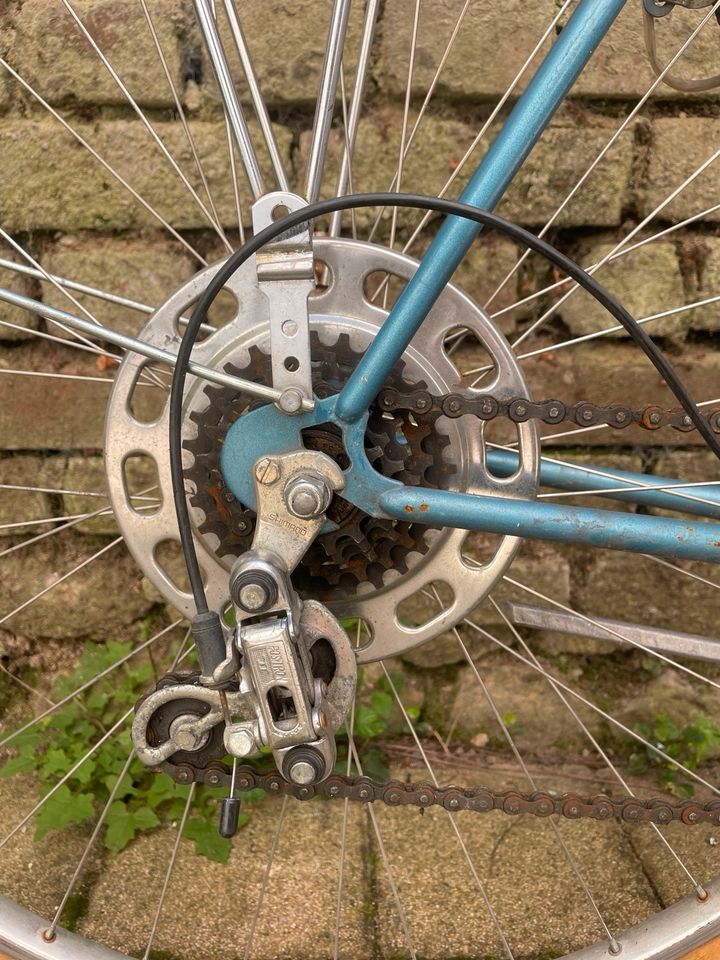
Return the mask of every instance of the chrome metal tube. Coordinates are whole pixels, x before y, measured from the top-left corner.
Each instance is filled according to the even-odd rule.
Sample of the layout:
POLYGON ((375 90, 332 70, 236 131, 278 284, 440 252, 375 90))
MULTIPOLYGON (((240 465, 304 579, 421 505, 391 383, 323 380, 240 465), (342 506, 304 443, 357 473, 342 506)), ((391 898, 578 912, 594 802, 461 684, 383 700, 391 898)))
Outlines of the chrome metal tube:
POLYGON ((257 78, 233 0, 223 0, 225 10, 233 40, 242 65, 254 109, 260 125, 271 162, 278 182, 279 189, 289 193, 290 189, 283 163, 262 94, 260 90, 257 78))
MULTIPOLYGON (((174 367, 177 359, 173 353, 66 312, 4 288, 0 288, 0 300, 77 330, 93 338, 102 340, 174 367)), ((281 391, 245 379, 230 375, 195 362, 191 361, 189 365, 190 372, 196 376, 222 386, 229 386, 255 396, 275 402, 280 399, 281 391)), ((303 410, 311 410, 314 406, 312 402, 304 400, 302 406, 303 410)))
MULTIPOLYGON (((336 196, 342 196, 347 188, 351 166, 351 159, 355 144, 364 94, 369 61, 381 0, 369 0, 366 10, 354 87, 349 109, 345 148, 342 157, 336 192, 336 196)), ((341 227, 342 211, 337 211, 331 216, 329 236, 339 236, 341 227)))
POLYGON ((306 174, 305 195, 309 203, 316 201, 319 197, 332 118, 343 53, 351 0, 335 0, 331 18, 314 121, 306 174))
POLYGON ((257 199, 267 191, 257 155, 249 133, 240 102, 237 95, 215 20, 206 0, 193 0, 198 20, 218 84, 228 120, 254 199, 257 199))

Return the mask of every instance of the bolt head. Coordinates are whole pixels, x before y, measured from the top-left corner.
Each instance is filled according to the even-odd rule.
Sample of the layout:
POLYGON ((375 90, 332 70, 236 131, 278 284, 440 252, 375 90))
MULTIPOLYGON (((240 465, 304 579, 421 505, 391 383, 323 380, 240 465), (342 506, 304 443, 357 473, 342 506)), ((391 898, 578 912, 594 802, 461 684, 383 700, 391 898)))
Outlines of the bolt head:
POLYGON ((288 772, 290 780, 294 783, 301 785, 308 785, 314 783, 316 776, 316 771, 312 765, 305 761, 298 761, 291 766, 288 772))
POLYGON ((260 611, 267 605, 268 595, 266 590, 261 584, 253 583, 248 583, 241 588, 238 598, 240 607, 241 605, 247 612, 260 611))
POLYGON ((280 397, 277 402, 278 408, 283 412, 289 414, 296 414, 302 409, 303 395, 297 388, 288 388, 282 392, 280 397))
POLYGON ((285 500, 288 510, 295 516, 301 519, 314 519, 320 516, 328 507, 331 499, 331 493, 324 481, 318 478, 300 476, 291 481, 288 485, 285 492, 285 500))
POLYGON ((229 727, 225 729, 224 738, 224 743, 227 750, 232 756, 241 757, 246 757, 253 753, 256 749, 255 740, 250 731, 245 728, 237 728, 229 727))

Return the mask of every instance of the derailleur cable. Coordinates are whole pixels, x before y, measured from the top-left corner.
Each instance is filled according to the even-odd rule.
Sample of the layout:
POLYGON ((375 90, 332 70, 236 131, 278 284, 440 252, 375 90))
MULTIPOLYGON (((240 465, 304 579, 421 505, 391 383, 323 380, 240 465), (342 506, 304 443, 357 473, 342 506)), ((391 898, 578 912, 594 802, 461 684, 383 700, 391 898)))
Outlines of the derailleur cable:
POLYGON ((232 275, 259 250, 285 232, 322 216, 354 208, 377 207, 399 207, 427 210, 447 216, 455 216, 474 221, 479 228, 490 227, 546 258, 583 288, 609 312, 641 348, 653 364, 713 453, 720 459, 720 438, 715 434, 672 365, 642 327, 610 292, 574 261, 543 239, 497 214, 457 201, 420 195, 379 192, 353 195, 316 202, 286 215, 257 234, 231 255, 215 274, 198 300, 183 334, 172 379, 169 406, 169 447, 172 488, 181 544, 197 611, 192 621, 192 631, 196 641, 203 675, 209 676, 225 656, 225 641, 219 614, 209 610, 201 571, 195 547, 184 483, 182 448, 183 397, 193 346, 212 304, 232 275))

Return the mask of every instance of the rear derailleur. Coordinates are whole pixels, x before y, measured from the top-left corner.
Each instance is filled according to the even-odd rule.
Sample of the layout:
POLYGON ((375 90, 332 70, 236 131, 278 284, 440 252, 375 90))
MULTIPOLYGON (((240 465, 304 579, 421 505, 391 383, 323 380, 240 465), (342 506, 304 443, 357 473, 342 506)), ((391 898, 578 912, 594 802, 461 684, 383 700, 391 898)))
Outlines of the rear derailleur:
POLYGON ((322 781, 332 772, 336 758, 335 736, 350 710, 356 686, 356 659, 344 628, 322 603, 301 599, 293 588, 290 575, 324 524, 333 494, 345 485, 341 469, 326 455, 316 451, 300 450, 256 462, 254 484, 257 501, 257 522, 252 548, 236 561, 230 573, 229 590, 231 601, 225 616, 232 610, 237 626, 222 625, 226 657, 201 674, 170 674, 137 703, 132 732, 134 748, 142 763, 166 771, 179 783, 231 784, 231 771, 223 761, 229 755, 235 763, 270 752, 282 777, 295 784, 308 786, 322 781))

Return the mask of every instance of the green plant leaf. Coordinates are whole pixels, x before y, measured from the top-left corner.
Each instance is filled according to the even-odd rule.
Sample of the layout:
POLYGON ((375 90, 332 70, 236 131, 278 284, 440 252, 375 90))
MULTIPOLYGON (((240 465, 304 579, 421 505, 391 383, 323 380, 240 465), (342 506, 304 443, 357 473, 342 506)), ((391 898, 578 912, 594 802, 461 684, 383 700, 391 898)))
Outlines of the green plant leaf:
POLYGON ((120 852, 138 833, 159 825, 160 821, 155 813, 147 806, 141 807, 135 810, 130 810, 127 804, 121 801, 115 801, 109 809, 106 819, 107 828, 105 836, 106 846, 114 853, 120 852))
POLYGON ((67 785, 63 783, 45 802, 38 814, 36 821, 35 839, 40 841, 50 829, 60 830, 72 823, 79 823, 95 814, 94 798, 91 793, 73 793, 67 785))
MULTIPOLYGON (((217 822, 193 817, 186 822, 184 833, 188 838, 194 840, 196 852, 210 860, 226 864, 232 849, 232 841, 220 836, 217 829, 217 822)), ((244 827, 249 821, 249 814, 241 810, 239 815, 238 828, 244 827)))
POLYGON ((355 712, 355 719, 354 732, 356 736, 362 739, 371 739, 383 733, 386 728, 385 721, 373 708, 366 705, 358 705, 355 712))

